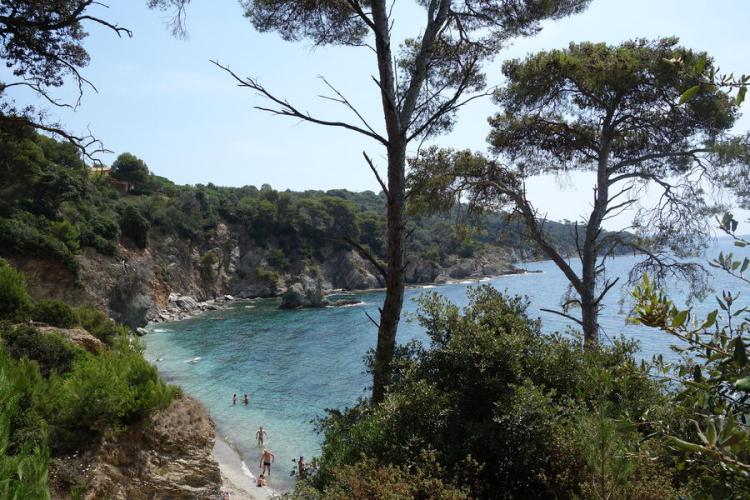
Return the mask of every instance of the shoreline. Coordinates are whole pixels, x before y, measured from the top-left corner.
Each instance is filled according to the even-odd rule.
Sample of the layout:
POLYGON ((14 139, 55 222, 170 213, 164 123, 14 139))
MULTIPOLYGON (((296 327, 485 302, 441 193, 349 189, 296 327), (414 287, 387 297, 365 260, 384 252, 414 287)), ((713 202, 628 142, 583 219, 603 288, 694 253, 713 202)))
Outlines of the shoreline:
MULTIPOLYGON (((193 300, 196 306, 192 308, 179 310, 173 309, 161 309, 155 318, 148 321, 145 327, 136 329, 139 336, 152 333, 155 325, 182 321, 204 315, 208 313, 230 309, 233 304, 244 302, 252 303, 256 300, 281 298, 281 294, 267 297, 252 297, 242 298, 225 295, 220 299, 214 299, 201 302, 189 296, 180 296, 193 300)), ((445 281, 437 282, 414 283, 405 285, 405 289, 426 288, 436 288, 447 285, 466 284, 479 284, 499 277, 535 274, 542 271, 531 271, 521 268, 517 268, 511 271, 499 274, 467 277, 462 279, 449 279, 445 281)), ((324 290, 324 297, 342 294, 360 294, 382 292, 386 290, 385 288, 370 288, 359 290, 335 289, 324 290)), ((330 305, 324 307, 340 307, 342 306, 330 305)))
POLYGON ((230 500, 261 500, 279 498, 281 494, 269 487, 257 487, 256 482, 256 477, 252 474, 240 455, 219 433, 215 431, 215 442, 212 452, 212 456, 219 466, 222 482, 222 492, 228 492, 230 500))

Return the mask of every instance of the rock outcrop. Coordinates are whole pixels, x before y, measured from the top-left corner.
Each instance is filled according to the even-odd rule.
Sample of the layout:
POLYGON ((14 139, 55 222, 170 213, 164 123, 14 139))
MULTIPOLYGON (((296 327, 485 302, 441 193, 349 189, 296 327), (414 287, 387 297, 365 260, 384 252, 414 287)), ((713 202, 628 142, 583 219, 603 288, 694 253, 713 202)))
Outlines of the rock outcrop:
POLYGON ((305 278, 293 284, 283 293, 281 303, 279 307, 283 309, 291 309, 317 307, 324 307, 330 304, 325 298, 321 281, 319 279, 305 278))
MULTIPOLYGON (((385 287, 384 279, 373 264, 347 247, 331 242, 318 250, 315 259, 286 257, 272 237, 262 247, 245 232, 221 222, 209 238, 200 244, 154 230, 149 235, 149 247, 145 250, 119 245, 116 256, 106 256, 87 248, 77 259, 79 269, 77 274, 54 260, 34 258, 11 258, 12 263, 25 274, 32 296, 37 299, 48 298, 61 299, 73 305, 87 303, 107 308, 113 318, 134 328, 143 327, 148 321, 169 321, 183 319, 203 311, 220 307, 219 303, 226 293, 241 298, 269 297, 283 295, 284 308, 327 306, 324 295, 329 290, 361 290, 385 287)), ((491 247, 469 258, 450 257, 441 265, 413 255, 407 256, 406 279, 407 284, 443 283, 451 280, 501 274, 513 271, 511 255, 503 249, 491 247)))
POLYGON ((41 332, 46 334, 53 333, 59 334, 68 341, 73 344, 83 348, 92 353, 96 353, 101 350, 106 349, 106 345, 100 340, 92 335, 87 331, 81 328, 73 328, 69 329, 47 326, 39 326, 38 329, 41 332))
POLYGON ((220 492, 221 478, 218 465, 211 456, 215 437, 213 424, 204 408, 194 400, 184 395, 174 400, 168 408, 145 421, 138 428, 108 438, 95 450, 82 457, 73 456, 68 459, 55 459, 51 465, 50 481, 53 498, 66 498, 72 484, 77 484, 86 492, 84 498, 91 500, 103 498, 116 499, 149 499, 158 498, 181 499, 198 499, 217 498, 220 492))

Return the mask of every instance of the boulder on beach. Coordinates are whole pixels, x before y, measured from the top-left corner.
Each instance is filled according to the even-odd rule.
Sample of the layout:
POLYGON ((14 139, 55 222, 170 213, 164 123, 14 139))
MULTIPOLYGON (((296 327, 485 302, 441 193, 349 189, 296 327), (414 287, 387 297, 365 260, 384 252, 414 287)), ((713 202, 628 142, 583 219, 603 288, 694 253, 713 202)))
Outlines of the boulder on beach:
POLYGON ((311 307, 325 307, 329 302, 325 299, 321 281, 308 278, 303 278, 302 280, 293 284, 286 290, 282 296, 282 301, 279 307, 282 309, 293 309, 311 307))

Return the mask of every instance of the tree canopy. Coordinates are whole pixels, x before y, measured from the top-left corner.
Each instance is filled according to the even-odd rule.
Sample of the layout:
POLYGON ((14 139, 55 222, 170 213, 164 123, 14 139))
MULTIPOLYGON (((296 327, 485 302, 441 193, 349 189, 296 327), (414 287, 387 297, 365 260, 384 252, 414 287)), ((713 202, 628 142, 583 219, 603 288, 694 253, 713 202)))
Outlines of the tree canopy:
POLYGON ((544 20, 558 19, 583 10, 590 0, 419 0, 413 3, 424 12, 424 27, 411 38, 402 39, 398 50, 393 46, 391 29, 396 20, 393 5, 385 0, 340 0, 317 2, 301 2, 294 0, 240 0, 246 15, 259 32, 275 31, 284 39, 292 41, 306 39, 317 45, 339 45, 368 48, 374 53, 378 69, 377 75, 372 76, 382 108, 384 131, 374 125, 331 83, 323 79, 331 94, 325 98, 344 106, 355 120, 350 122, 314 117, 283 98, 275 95, 254 78, 242 78, 225 66, 215 63, 230 74, 240 86, 255 91, 272 104, 258 109, 320 125, 343 128, 367 136, 386 148, 387 162, 387 179, 382 179, 369 155, 362 153, 387 197, 387 265, 378 267, 386 283, 386 293, 380 316, 373 385, 373 403, 382 402, 390 377, 392 360, 404 297, 405 252, 406 150, 412 141, 437 135, 451 129, 455 122, 457 110, 473 99, 483 96, 486 83, 481 64, 497 53, 510 38, 538 33, 544 20))
POLYGON ((541 52, 520 60, 507 61, 502 68, 508 83, 494 97, 503 110, 491 118, 489 142, 497 161, 463 152, 425 151, 414 163, 416 188, 454 197, 456 193, 467 189, 474 204, 494 207, 511 206, 525 221, 530 234, 569 279, 573 293, 565 302, 563 314, 580 323, 589 342, 596 342, 598 328, 596 318, 602 298, 617 282, 607 278, 604 262, 619 247, 626 246, 646 257, 632 272, 635 277, 648 270, 657 280, 673 273, 695 285, 700 284, 701 269, 680 259, 697 254, 703 247, 708 234, 708 217, 714 209, 706 186, 720 181, 726 172, 748 164, 748 138, 731 136, 730 131, 738 115, 736 101, 713 85, 702 85, 703 68, 711 62, 707 54, 682 48, 674 37, 652 41, 634 40, 617 46, 589 43, 573 43, 566 49, 541 52), (577 251, 583 270, 578 274, 547 238, 536 209, 526 197, 524 181, 532 175, 562 173, 575 170, 590 171, 596 174, 591 213, 583 218, 577 251), (637 238, 624 238, 622 234, 601 232, 603 222, 631 207, 636 211, 631 228, 637 238), (658 188, 660 196, 655 206, 637 204, 646 187, 658 188), (569 307, 581 307, 582 320, 566 314, 569 307), (686 103, 682 94, 697 87, 686 103))
POLYGON ((111 174, 113 178, 130 183, 136 186, 144 184, 148 179, 150 173, 148 167, 144 161, 129 153, 122 153, 113 163, 111 167, 111 174))

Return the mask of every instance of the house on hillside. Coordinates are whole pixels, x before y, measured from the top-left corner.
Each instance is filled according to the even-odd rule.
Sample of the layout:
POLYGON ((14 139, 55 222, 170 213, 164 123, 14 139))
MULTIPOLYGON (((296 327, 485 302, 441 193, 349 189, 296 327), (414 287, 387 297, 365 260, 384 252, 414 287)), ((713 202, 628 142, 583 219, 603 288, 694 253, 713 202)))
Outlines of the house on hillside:
POLYGON ((111 168, 104 166, 91 167, 92 176, 93 176, 95 180, 103 179, 108 185, 122 194, 128 193, 131 189, 131 184, 128 182, 115 179, 111 176, 111 168))

